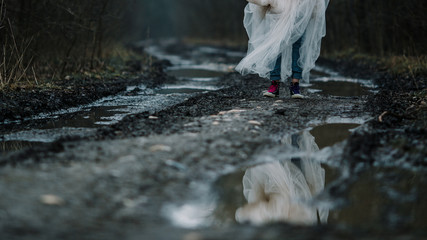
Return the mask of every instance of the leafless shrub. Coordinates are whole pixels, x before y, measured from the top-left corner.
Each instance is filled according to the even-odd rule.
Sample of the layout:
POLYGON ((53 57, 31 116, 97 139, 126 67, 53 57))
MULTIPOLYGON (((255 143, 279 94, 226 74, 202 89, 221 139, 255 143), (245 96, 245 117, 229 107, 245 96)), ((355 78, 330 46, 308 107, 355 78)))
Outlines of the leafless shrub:
POLYGON ((1 0, 0 17, 1 21, 0 28, 0 39, 2 58, 0 62, 1 75, 0 79, 3 86, 15 82, 30 78, 34 80, 39 76, 49 77, 62 76, 67 73, 93 69, 104 65, 101 59, 108 54, 112 43, 120 38, 118 33, 120 29, 121 19, 126 5, 130 0, 93 0, 89 1, 81 0, 1 0), (32 74, 27 74, 30 68, 32 74))
POLYGON ((398 0, 332 0, 330 3, 327 16, 327 37, 324 42, 325 49, 330 51, 352 49, 362 52, 378 55, 387 55, 391 54, 417 56, 427 54, 427 46, 425 42, 427 38, 427 1, 411 0, 402 1, 398 0))

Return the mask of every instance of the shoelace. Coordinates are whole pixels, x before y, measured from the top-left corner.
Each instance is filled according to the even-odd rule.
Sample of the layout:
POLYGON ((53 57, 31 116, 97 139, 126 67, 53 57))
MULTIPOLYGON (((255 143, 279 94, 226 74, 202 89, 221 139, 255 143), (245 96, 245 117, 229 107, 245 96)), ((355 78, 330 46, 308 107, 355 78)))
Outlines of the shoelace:
POLYGON ((269 92, 273 92, 276 91, 279 85, 280 84, 276 81, 272 81, 272 84, 269 88, 269 92))

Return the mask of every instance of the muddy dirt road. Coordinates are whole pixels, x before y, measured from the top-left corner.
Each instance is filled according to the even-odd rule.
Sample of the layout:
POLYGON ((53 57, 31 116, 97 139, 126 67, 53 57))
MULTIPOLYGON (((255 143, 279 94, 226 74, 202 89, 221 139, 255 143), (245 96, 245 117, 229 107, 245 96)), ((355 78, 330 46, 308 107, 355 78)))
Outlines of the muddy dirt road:
MULTIPOLYGON (((4 153, 0 158, 0 239, 7 239, 280 239, 296 237, 300 239, 413 238, 425 237, 427 185, 425 143, 425 130, 401 121, 396 125, 396 121, 385 114, 381 124, 378 120, 378 109, 371 109, 380 91, 371 80, 353 79, 323 68, 317 69, 313 76, 313 85, 304 87, 305 100, 291 100, 285 90, 278 99, 263 98, 260 93, 266 88, 266 80, 253 76, 242 77, 235 73, 225 73, 207 85, 216 87, 194 91, 194 78, 201 77, 194 71, 187 73, 188 65, 179 67, 175 64, 175 73, 185 81, 165 89, 179 89, 187 94, 174 103, 152 111, 133 111, 108 125, 100 127, 80 136, 56 139, 29 149, 4 153), (244 189, 248 199, 254 204, 248 205, 244 195, 244 189), (409 150, 404 147, 410 143, 416 144, 409 150)), ((238 59, 235 52, 220 52, 212 48, 190 49, 191 53, 210 57, 210 61, 238 59)))

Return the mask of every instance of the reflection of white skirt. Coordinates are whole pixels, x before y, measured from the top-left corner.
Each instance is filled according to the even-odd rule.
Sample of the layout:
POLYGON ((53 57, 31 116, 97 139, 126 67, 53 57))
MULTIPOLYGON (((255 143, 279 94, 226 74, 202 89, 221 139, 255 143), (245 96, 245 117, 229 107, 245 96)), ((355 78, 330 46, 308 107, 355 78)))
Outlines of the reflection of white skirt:
MULTIPOLYGON (((300 169, 290 160, 278 162, 274 162, 248 169, 243 178, 244 195, 249 203, 236 211, 236 221, 241 222, 248 221, 257 224, 274 221, 283 221, 301 224, 316 224, 318 220, 317 217, 317 211, 319 211, 319 216, 322 223, 327 222, 328 213, 328 209, 319 209, 309 205, 310 200, 317 194, 324 189, 325 178, 325 174, 324 170, 319 163, 306 157, 301 159, 300 169)), ((308 153, 318 151, 318 148, 314 141, 314 137, 305 131, 300 138, 298 144, 301 150, 308 153)))
POLYGON ((237 71, 243 74, 257 73, 262 77, 269 77, 278 56, 282 54, 282 80, 284 80, 292 74, 291 66, 292 44, 304 35, 300 52, 300 58, 298 63, 303 70, 303 81, 308 82, 310 70, 315 66, 315 62, 320 54, 321 39, 326 33, 325 13, 329 0, 265 0, 276 7, 270 8, 260 6, 250 2, 245 9, 244 25, 249 36, 248 51, 247 55, 239 64, 236 68, 237 71))

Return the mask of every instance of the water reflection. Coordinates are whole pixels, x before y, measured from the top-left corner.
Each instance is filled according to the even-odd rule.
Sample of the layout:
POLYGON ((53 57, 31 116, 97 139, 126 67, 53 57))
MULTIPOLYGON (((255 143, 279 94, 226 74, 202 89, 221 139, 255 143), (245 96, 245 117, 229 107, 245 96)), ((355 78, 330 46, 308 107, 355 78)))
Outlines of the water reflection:
POLYGON ((213 78, 217 78, 222 76, 226 73, 225 72, 215 71, 206 69, 188 68, 177 68, 166 71, 168 74, 175 77, 180 78, 202 79, 212 80, 213 78))
POLYGON ((351 133, 351 129, 357 128, 361 124, 351 123, 333 123, 329 124, 326 124, 314 127, 310 132, 315 138, 316 143, 319 148, 322 149, 329 146, 333 146, 335 144, 343 141, 350 137, 351 133))
POLYGON ((284 221, 299 224, 306 224, 311 225, 319 222, 326 223, 328 218, 329 210, 325 208, 317 207, 310 203, 313 197, 323 190, 325 185, 325 172, 320 163, 313 160, 310 157, 319 150, 314 138, 307 130, 299 134, 293 135, 283 140, 284 144, 291 145, 298 148, 307 154, 299 158, 290 158, 254 167, 246 170, 243 180, 243 191, 247 204, 237 209, 235 216, 238 222, 249 222, 255 224, 260 224, 277 221, 284 221))
POLYGON ((323 94, 334 96, 348 97, 359 96, 369 95, 370 93, 366 87, 362 86, 362 84, 356 82, 336 81, 331 81, 333 80, 325 82, 319 81, 311 81, 312 85, 311 85, 310 89, 314 89, 318 90, 323 94))

